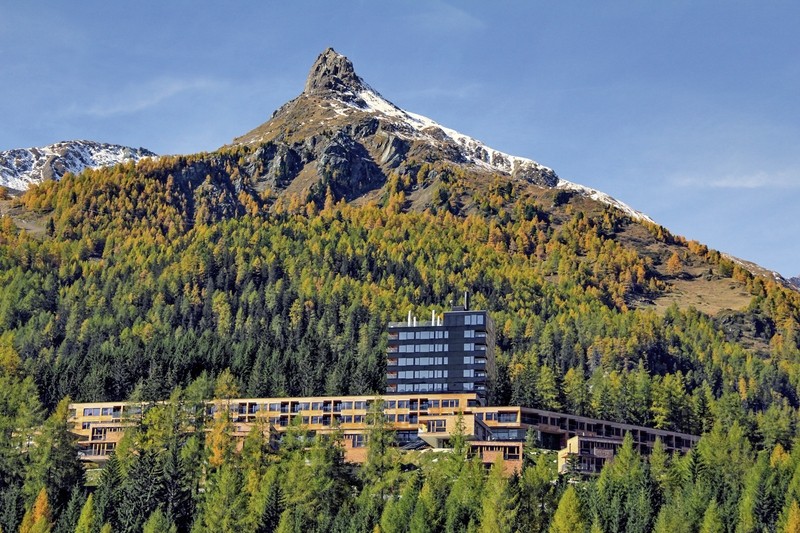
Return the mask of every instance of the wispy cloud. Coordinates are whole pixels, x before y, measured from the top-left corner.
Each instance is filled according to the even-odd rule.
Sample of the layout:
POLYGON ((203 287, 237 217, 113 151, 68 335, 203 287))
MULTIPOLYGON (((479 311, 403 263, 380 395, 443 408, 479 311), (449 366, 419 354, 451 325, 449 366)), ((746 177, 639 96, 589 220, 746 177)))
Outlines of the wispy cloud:
POLYGON ((427 2, 427 9, 421 10, 414 18, 419 26, 440 32, 447 31, 468 31, 484 29, 486 26, 485 22, 479 18, 460 8, 443 1, 427 2))
POLYGON ((800 171, 787 171, 775 172, 757 171, 751 173, 712 175, 677 175, 670 180, 676 185, 689 188, 743 189, 777 188, 782 189, 791 189, 800 188, 800 171))
POLYGON ((215 91, 226 86, 226 83, 205 78, 180 79, 176 78, 160 78, 122 88, 116 93, 99 96, 93 103, 86 105, 73 105, 69 110, 69 114, 90 116, 98 118, 106 118, 140 112, 156 106, 165 101, 178 95, 193 92, 204 92, 215 91))

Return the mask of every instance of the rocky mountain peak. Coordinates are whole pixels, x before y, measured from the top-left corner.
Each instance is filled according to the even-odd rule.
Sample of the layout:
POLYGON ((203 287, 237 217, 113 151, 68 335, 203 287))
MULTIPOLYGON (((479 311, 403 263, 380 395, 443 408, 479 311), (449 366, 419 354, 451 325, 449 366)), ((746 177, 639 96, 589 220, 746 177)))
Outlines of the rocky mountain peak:
POLYGON ((332 48, 328 48, 320 54, 314 63, 309 73, 304 90, 304 94, 312 94, 323 95, 328 92, 334 92, 343 95, 351 95, 364 89, 364 84, 360 77, 356 74, 352 63, 348 58, 338 53, 332 48))
MULTIPOLYGON (((329 47, 319 55, 312 65, 302 94, 276 110, 269 121, 240 137, 234 139, 234 143, 261 146, 268 142, 274 145, 261 151, 271 154, 265 178, 271 188, 289 187, 300 177, 299 182, 310 183, 314 175, 340 196, 351 199, 373 191, 386 182, 390 174, 407 175, 410 181, 415 178, 423 163, 446 162, 480 176, 502 175, 541 187, 565 189, 618 208, 635 219, 650 220, 646 215, 599 191, 561 179, 553 170, 530 159, 511 155, 492 148, 476 139, 440 124, 429 118, 402 109, 384 97, 356 74, 353 62, 329 47), (347 177, 346 183, 333 183, 347 177)), ((420 190, 418 196, 422 197, 426 191, 420 190)))

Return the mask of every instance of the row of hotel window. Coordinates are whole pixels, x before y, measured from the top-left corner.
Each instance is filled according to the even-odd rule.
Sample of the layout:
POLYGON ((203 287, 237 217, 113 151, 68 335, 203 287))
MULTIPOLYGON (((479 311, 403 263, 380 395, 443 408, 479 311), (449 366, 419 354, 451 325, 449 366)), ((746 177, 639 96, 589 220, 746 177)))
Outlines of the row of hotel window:
MULTIPOLYGON (((333 411, 346 410, 366 410, 372 403, 372 401, 344 401, 333 403, 333 411)), ((326 410, 330 409, 330 404, 325 402, 295 402, 291 404, 291 411, 296 412, 310 410, 326 410)), ((270 403, 266 406, 268 411, 284 411, 289 408, 288 401, 284 403, 270 403)), ((255 410, 258 410, 258 404, 255 404, 255 410)))
MULTIPOLYGON (((364 424, 366 421, 366 415, 339 415, 332 417, 328 415, 326 416, 305 416, 301 417, 302 424, 323 425, 328 426, 334 421, 338 424, 364 424)), ((384 417, 387 422, 394 423, 419 423, 418 414, 385 414, 384 417)), ((268 420, 272 425, 285 426, 289 423, 286 418, 272 417, 268 420)))
MULTIPOLYGON (((434 392, 451 390, 448 383, 418 383, 408 384, 400 383, 396 385, 391 385, 386 389, 390 392, 395 392, 399 393, 406 392, 434 392)), ((484 385, 477 385, 471 382, 465 382, 463 383, 457 384, 451 389, 453 390, 462 391, 485 390, 484 385)))
MULTIPOLYGON (((432 366, 449 365, 449 357, 427 357, 405 358, 401 357, 394 360, 389 359, 388 366, 432 366)), ((463 365, 472 365, 476 364, 475 356, 463 356, 463 365)), ((484 360, 478 360, 479 365, 484 360)))
POLYGON ((481 314, 476 314, 472 315, 464 315, 464 325, 484 325, 484 316, 481 314))
MULTIPOLYGON (((417 430, 402 430, 400 431, 395 431, 395 443, 398 445, 403 445, 420 439, 417 430)), ((366 435, 362 433, 350 434, 345 433, 343 439, 350 442, 350 447, 355 448, 366 447, 366 435)))
MULTIPOLYGON (((116 406, 112 407, 103 407, 83 408, 83 416, 113 416, 117 417, 121 415, 121 406, 116 406)), ((134 411, 137 413, 141 410, 138 407, 134 408, 128 409, 129 414, 134 411)))
MULTIPOLYGON (((402 331, 398 332, 397 337, 398 340, 418 340, 441 339, 449 339, 449 331, 445 330, 437 330, 435 331, 402 331)), ((486 332, 471 330, 466 330, 462 333, 464 338, 482 338, 486 337, 486 332)))
MULTIPOLYGON (((447 352, 449 351, 450 345, 438 343, 436 344, 419 344, 399 345, 396 350, 390 349, 391 352, 410 353, 447 352)), ((486 351, 486 346, 482 344, 476 344, 473 342, 463 343, 463 351, 486 351)))
MULTIPOLYGON (((435 379, 448 378, 448 370, 418 370, 410 371, 399 371, 394 379, 435 379)), ((484 377, 486 374, 482 371, 477 371, 473 369, 465 369, 461 372, 463 377, 484 377)), ((391 375, 389 379, 393 379, 391 375)))
MULTIPOLYGON (((254 414, 260 411, 287 413, 297 413, 310 410, 314 411, 331 412, 331 402, 291 402, 281 403, 259 404, 255 403, 232 405, 230 410, 242 414, 254 414)), ((456 399, 445 399, 441 400, 388 400, 383 402, 384 409, 408 409, 415 410, 420 409, 424 410, 430 407, 437 408, 445 408, 458 407, 460 401, 456 399)), ((338 413, 344 410, 365 410, 369 409, 374 400, 366 401, 337 401, 333 403, 333 412, 338 413)), ((208 414, 213 415, 218 409, 217 405, 213 404, 208 407, 208 414)))
POLYGON ((420 370, 414 371, 408 370, 410 371, 401 371, 397 372, 397 379, 413 379, 444 378, 448 378, 448 370, 420 370))
POLYGON ((449 331, 437 330, 439 331, 399 331, 398 336, 399 340, 414 340, 437 339, 445 339, 449 338, 449 331))
MULTIPOLYGON (((295 413, 309 410, 330 412, 331 408, 331 401, 326 402, 291 402, 262 404, 252 403, 245 406, 250 414, 263 410, 274 412, 290 412, 295 413)), ((417 400, 389 400, 384 402, 384 409, 425 409, 429 407, 438 408, 458 407, 459 399, 448 399, 446 400, 425 400, 421 403, 417 400)), ((338 412, 344 410, 367 410, 374 400, 359 401, 333 401, 333 411, 338 412)), ((120 416, 121 406, 114 407, 92 407, 83 409, 83 416, 120 416)), ((142 410, 139 406, 128 406, 126 412, 137 414, 142 410)), ((214 403, 208 406, 208 414, 213 414, 217 411, 217 407, 214 403)), ((246 405, 242 405, 231 405, 231 410, 236 411, 246 405)), ((84 430, 88 427, 89 422, 84 422, 84 430)), ((447 377, 445 372, 443 377, 447 377)))

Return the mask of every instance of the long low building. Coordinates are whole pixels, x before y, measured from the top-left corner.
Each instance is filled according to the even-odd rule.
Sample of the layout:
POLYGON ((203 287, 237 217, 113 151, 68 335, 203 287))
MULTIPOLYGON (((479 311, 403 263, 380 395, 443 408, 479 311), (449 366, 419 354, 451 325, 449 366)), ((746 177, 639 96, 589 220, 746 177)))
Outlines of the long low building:
MULTIPOLYGON (((579 472, 590 474, 597 473, 618 448, 626 434, 630 434, 637 449, 643 454, 649 454, 658 438, 668 452, 685 453, 697 442, 698 436, 537 409, 514 406, 483 406, 475 393, 421 394, 380 396, 339 396, 216 400, 205 402, 205 414, 210 417, 225 409, 229 410, 235 436, 242 438, 260 421, 278 438, 295 418, 313 433, 342 432, 346 460, 356 463, 365 461, 366 435, 369 429, 368 412, 375 402, 381 402, 387 428, 395 432, 395 440, 400 449, 447 449, 453 432, 461 431, 469 442, 472 452, 488 464, 501 455, 509 471, 521 469, 523 444, 529 431, 533 431, 540 447, 559 452, 559 467, 562 471, 569 465, 576 465, 579 472)), ((101 464, 113 453, 126 428, 137 423, 148 404, 124 402, 70 404, 71 431, 77 435, 82 460, 101 464)))

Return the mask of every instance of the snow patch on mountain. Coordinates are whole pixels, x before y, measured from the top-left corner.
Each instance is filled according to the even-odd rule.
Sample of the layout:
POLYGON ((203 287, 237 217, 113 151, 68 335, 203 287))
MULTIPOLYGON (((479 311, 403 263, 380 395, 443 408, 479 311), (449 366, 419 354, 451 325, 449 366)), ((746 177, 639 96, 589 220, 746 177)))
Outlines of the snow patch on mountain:
POLYGON ((614 207, 624 212, 633 219, 655 223, 649 216, 634 209, 622 202, 603 192, 559 178, 559 181, 556 187, 560 189, 575 191, 582 195, 614 207))
POLYGON ((0 151, 0 186, 23 191, 33 184, 49 179, 58 180, 67 172, 77 174, 87 168, 99 168, 131 161, 138 161, 147 157, 156 157, 155 153, 145 149, 83 140, 58 142, 44 147, 38 147, 0 151))
MULTIPOLYGON (((362 81, 362 89, 354 99, 341 101, 346 105, 366 112, 382 114, 399 120, 411 128, 417 136, 424 136, 428 141, 437 142, 436 136, 432 132, 441 132, 460 147, 462 152, 471 163, 491 171, 497 171, 513 175, 526 168, 546 171, 553 173, 551 169, 533 160, 504 153, 487 146, 480 141, 450 128, 444 126, 425 116, 405 111, 384 98, 376 91, 362 81)), ((555 188, 573 191, 621 210, 633 219, 654 222, 651 218, 605 193, 558 177, 555 188)))

